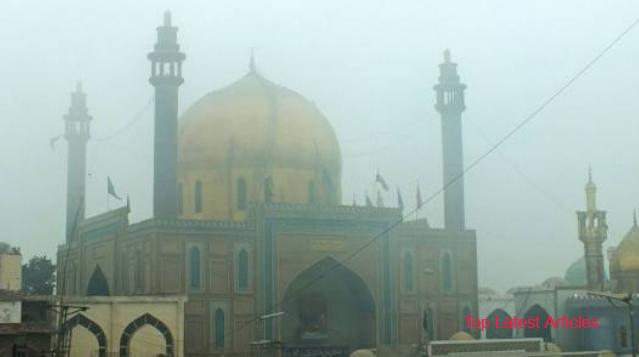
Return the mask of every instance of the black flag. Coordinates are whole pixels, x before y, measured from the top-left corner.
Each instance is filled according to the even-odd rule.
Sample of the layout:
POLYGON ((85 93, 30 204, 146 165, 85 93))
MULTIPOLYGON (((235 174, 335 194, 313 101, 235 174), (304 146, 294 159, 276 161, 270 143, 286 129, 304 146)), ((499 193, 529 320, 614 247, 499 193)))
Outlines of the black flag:
POLYGON ((107 183, 108 194, 119 200, 121 200, 121 198, 116 194, 113 183, 111 182, 110 177, 107 177, 108 182, 107 183))

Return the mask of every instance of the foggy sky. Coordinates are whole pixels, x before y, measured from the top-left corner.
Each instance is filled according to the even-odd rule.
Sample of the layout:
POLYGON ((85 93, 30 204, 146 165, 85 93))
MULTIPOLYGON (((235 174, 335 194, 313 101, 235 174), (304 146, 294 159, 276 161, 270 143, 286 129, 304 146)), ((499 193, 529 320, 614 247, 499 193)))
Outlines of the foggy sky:
MULTIPOLYGON (((48 139, 63 132, 63 121, 76 80, 82 79, 93 121, 88 151, 87 215, 95 215, 107 210, 106 175, 110 175, 119 194, 131 196, 133 221, 147 219, 151 213, 152 169, 152 88, 148 83, 150 67, 145 55, 151 51, 164 10, 170 9, 187 59, 184 65, 185 82, 180 91, 180 113, 208 92, 223 87, 247 73, 250 49, 254 47, 258 71, 270 80, 294 90, 315 102, 332 124, 340 141, 343 158, 343 203, 350 204, 355 193, 361 205, 365 189, 370 191, 377 167, 392 187, 385 202, 396 205, 395 186, 399 185, 408 209, 414 208, 417 179, 425 197, 442 187, 440 126, 432 86, 436 83, 443 50, 449 47, 466 89, 467 109, 463 118, 466 165, 473 161, 549 97, 639 15, 639 3, 628 0, 446 1, 266 1, 244 0, 222 1, 61 1, 3 0, 0 4, 0 231, 0 239, 21 247, 26 257, 36 254, 54 256, 57 244, 64 242, 66 143, 61 139, 53 152, 48 139), (112 139, 103 141, 139 115, 132 127, 112 139)), ((609 237, 605 247, 617 244, 632 224, 632 209, 639 204, 639 28, 632 32, 539 116, 466 176, 467 225, 477 230, 480 285, 504 291, 509 287, 536 284, 551 276, 563 276, 565 269, 584 252, 576 234, 576 210, 585 208, 584 188, 590 164, 599 190, 599 207, 609 211, 609 237)), ((436 199, 419 213, 435 226, 442 226, 442 199, 436 199)), ((124 203, 111 200, 111 209, 124 203)))

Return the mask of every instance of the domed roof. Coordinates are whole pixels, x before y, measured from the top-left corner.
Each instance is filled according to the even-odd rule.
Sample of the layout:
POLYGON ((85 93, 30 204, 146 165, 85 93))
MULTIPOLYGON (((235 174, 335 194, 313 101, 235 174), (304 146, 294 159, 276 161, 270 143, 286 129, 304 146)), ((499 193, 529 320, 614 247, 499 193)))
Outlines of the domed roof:
POLYGON ((459 331, 451 336, 450 339, 451 340, 460 341, 471 340, 475 340, 475 338, 471 335, 468 333, 463 331, 459 331))
POLYGON ((562 352, 561 348, 557 344, 549 342, 545 344, 545 350, 549 352, 562 352))
POLYGON ((582 256, 571 264, 564 274, 564 279, 569 286, 579 287, 587 285, 587 274, 586 267, 585 258, 582 256))
POLYGON ((635 223, 622 240, 620 244, 616 247, 612 255, 611 262, 611 268, 617 271, 639 271, 639 228, 635 221, 635 223))
POLYGON ((183 215, 189 218, 228 219, 242 219, 242 214, 238 215, 237 180, 245 180, 247 201, 264 201, 267 182, 274 202, 340 204, 341 200, 341 156, 338 141, 330 124, 314 104, 299 94, 265 79, 252 69, 247 75, 228 86, 206 95, 190 107, 183 115, 180 121, 178 151, 179 181, 183 188, 183 215), (191 208, 195 182, 201 182, 201 191, 204 195, 201 209, 197 213, 191 208))
POLYGON ((361 349, 359 350, 355 350, 355 351, 351 353, 349 357, 375 357, 375 355, 371 350, 367 349, 361 349))

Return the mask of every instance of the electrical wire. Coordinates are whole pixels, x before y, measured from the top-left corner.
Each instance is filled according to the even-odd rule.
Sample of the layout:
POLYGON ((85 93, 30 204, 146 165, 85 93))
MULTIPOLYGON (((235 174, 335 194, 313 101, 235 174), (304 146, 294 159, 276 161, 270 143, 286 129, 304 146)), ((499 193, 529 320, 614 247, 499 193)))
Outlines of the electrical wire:
MULTIPOLYGON (((349 261, 397 227, 406 219, 417 212, 424 206, 429 203, 442 193, 449 187, 475 168, 496 150, 535 118, 542 112, 584 74, 591 68, 632 30, 639 24, 639 17, 636 17, 630 25, 616 37, 583 67, 579 70, 564 84, 557 90, 535 110, 527 116, 483 154, 445 184, 414 209, 410 211, 400 219, 392 223, 375 236, 368 242, 348 255, 341 261, 336 262, 330 267, 296 291, 297 294, 301 293, 329 274, 349 261)), ((239 326, 230 333, 234 335, 245 327, 258 321, 261 317, 257 315, 255 318, 239 326)), ((271 306, 266 312, 273 311, 286 303, 294 296, 285 297, 282 301, 271 306)), ((210 347, 209 343, 206 347, 210 347)))

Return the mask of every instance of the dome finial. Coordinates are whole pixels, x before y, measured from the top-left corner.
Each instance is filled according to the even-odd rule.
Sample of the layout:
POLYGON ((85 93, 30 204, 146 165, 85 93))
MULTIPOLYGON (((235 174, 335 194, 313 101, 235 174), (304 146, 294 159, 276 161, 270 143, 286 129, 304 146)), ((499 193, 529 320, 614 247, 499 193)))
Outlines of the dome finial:
POLYGON ((589 166, 589 173, 588 171, 589 177, 589 181, 590 183, 594 182, 592 180, 592 168, 593 167, 589 166))
POLYGON ((82 81, 80 80, 79 79, 76 83, 76 92, 78 93, 82 93, 83 89, 82 81))
POLYGON ((167 27, 171 27, 171 13, 168 9, 164 14, 164 26, 167 27))
POLYGON ((254 73, 255 71, 256 73, 256 68, 254 52, 254 48, 251 48, 250 60, 249 67, 250 72, 254 73))
POLYGON ((445 49, 444 54, 444 62, 446 63, 450 63, 451 61, 451 54, 449 49, 445 49))
POLYGON ((636 208, 634 208, 633 211, 633 223, 636 228, 637 226, 637 221, 636 208))

